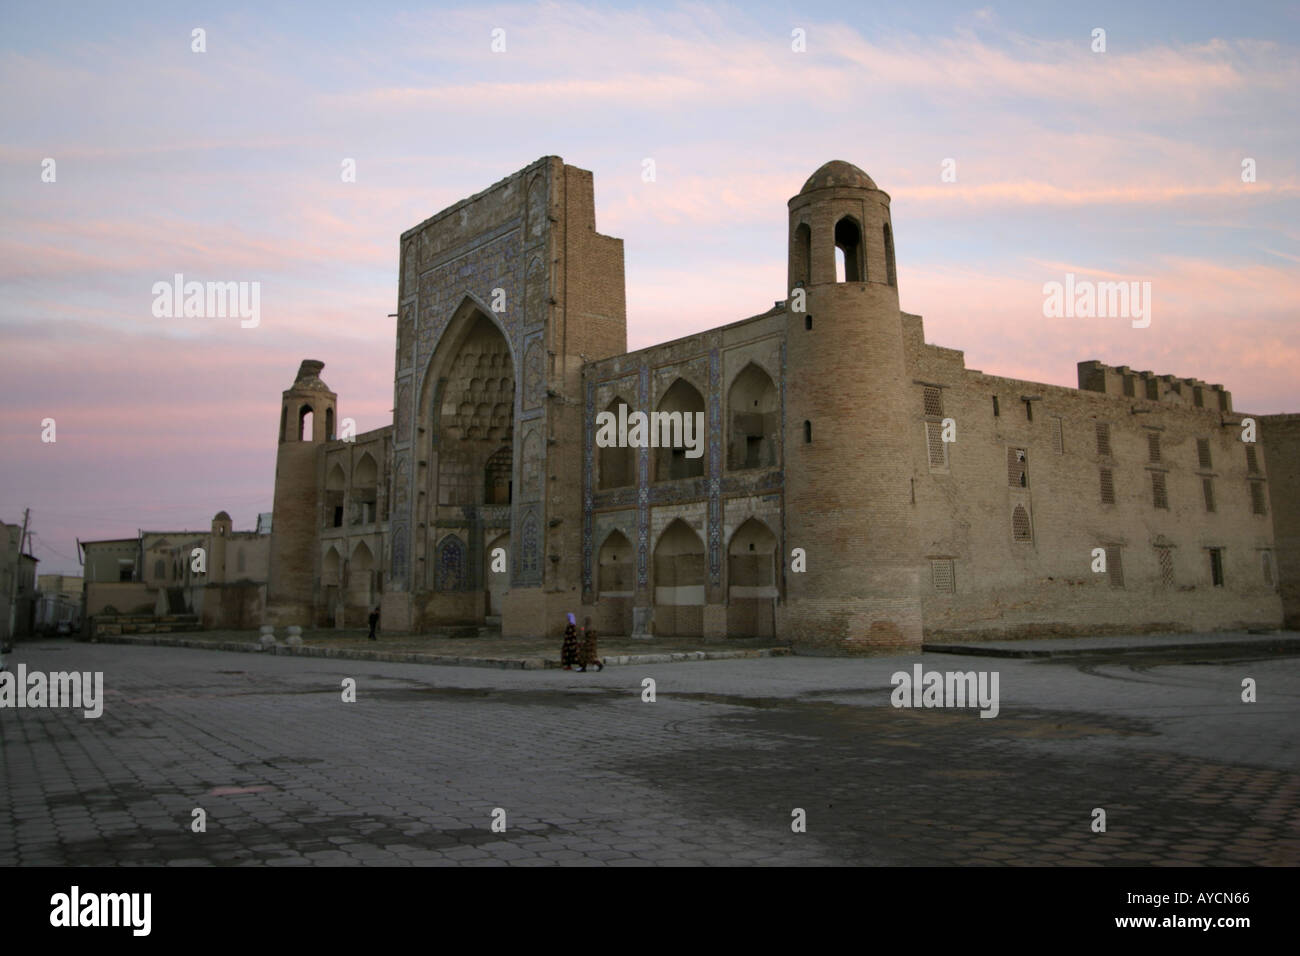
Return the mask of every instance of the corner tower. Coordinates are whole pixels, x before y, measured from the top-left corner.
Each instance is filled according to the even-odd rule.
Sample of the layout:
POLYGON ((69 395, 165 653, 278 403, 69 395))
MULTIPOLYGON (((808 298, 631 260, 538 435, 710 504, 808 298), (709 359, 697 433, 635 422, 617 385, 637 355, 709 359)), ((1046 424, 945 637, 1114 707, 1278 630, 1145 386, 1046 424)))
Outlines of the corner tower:
POLYGON ((319 576, 316 566, 319 517, 316 474, 319 449, 334 436, 337 397, 319 377, 325 363, 303 359, 293 385, 283 392, 277 455, 267 601, 267 624, 310 626, 319 576))
POLYGON ((920 647, 922 633, 917 528, 913 500, 906 369, 888 197, 859 167, 835 160, 818 169, 789 203, 788 326, 787 330, 786 467, 786 548, 806 551, 807 571, 793 574, 787 558, 786 599, 777 624, 798 643, 845 650, 865 650, 876 647, 920 647))

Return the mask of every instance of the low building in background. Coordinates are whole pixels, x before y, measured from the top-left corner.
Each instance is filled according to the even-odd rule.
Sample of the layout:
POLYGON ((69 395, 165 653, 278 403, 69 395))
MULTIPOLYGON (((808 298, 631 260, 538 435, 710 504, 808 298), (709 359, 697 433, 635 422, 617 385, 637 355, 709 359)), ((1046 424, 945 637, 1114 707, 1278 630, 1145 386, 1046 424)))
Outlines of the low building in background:
POLYGON ((80 631, 84 577, 58 574, 43 574, 38 576, 34 629, 36 633, 57 633, 61 624, 66 624, 70 632, 80 631))
POLYGON ((97 633, 170 630, 249 628, 259 626, 264 611, 270 536, 262 531, 234 531, 229 514, 222 510, 213 519, 210 530, 140 531, 136 538, 81 542, 86 569, 84 614, 94 621, 97 633))

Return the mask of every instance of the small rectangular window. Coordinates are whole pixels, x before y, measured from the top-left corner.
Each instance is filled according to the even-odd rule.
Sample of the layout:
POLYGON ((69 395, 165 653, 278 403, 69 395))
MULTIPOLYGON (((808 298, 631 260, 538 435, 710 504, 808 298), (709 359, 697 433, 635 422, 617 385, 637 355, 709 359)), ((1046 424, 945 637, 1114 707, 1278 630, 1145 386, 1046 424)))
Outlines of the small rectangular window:
POLYGON ((1220 587, 1224 586, 1224 578, 1222 558, 1222 549, 1218 548, 1210 548, 1209 552, 1212 583, 1213 587, 1220 587))
POLYGON ((1252 444, 1246 443, 1247 466, 1249 474, 1257 474, 1260 472, 1257 453, 1255 448, 1252 444))
POLYGON ((1027 488, 1027 450, 1023 448, 1008 447, 1007 452, 1007 470, 1009 487, 1016 488, 1027 488))
POLYGON ((1149 378, 1145 380, 1146 396, 1147 400, 1159 401, 1159 383, 1157 379, 1153 378, 1149 378))
POLYGON ((1149 461, 1153 463, 1157 463, 1161 462, 1160 434, 1156 432, 1148 432, 1147 436, 1149 456, 1149 461))
POLYGON ((1106 546, 1105 551, 1109 583, 1112 588, 1124 588, 1124 581, 1120 546, 1106 546))
POLYGON ((805 326, 806 330, 812 330, 813 326, 813 317, 810 315, 806 315, 805 320, 805 326))
POLYGON ((1263 515, 1267 513, 1265 495, 1265 487, 1263 481, 1251 481, 1249 484, 1252 509, 1252 513, 1258 515, 1263 515))
POLYGON ((943 417, 943 408, 942 389, 935 387, 925 387, 924 392, 924 413, 927 416, 938 417, 943 417))
POLYGON ((1053 451, 1057 454, 1063 454, 1064 450, 1063 445, 1063 421, 1061 417, 1052 417, 1052 443, 1053 451))
POLYGON ((1166 588, 1172 586, 1174 581, 1172 548, 1168 547, 1158 546, 1156 549, 1159 567, 1161 585, 1166 588))
POLYGON ((1101 502, 1104 504, 1115 504, 1115 499, 1113 476, 1112 469, 1108 468, 1100 468, 1100 482, 1101 502))
POLYGON ((334 508, 333 521, 333 527, 343 527, 343 506, 339 505, 334 508))
POLYGON ((1216 511, 1215 498, 1212 478, 1203 478, 1202 482, 1205 507, 1207 513, 1212 513, 1216 511))
POLYGON ((1027 542, 1032 543, 1032 532, 1031 523, 1026 509, 1018 504, 1014 509, 1012 514, 1013 540, 1020 542, 1027 542))
POLYGON ((810 420, 805 420, 803 424, 804 438, 804 443, 811 443, 812 439, 812 428, 810 420))
POLYGON ((947 444, 942 439, 942 423, 927 421, 925 425, 929 464, 930 471, 948 470, 948 451, 947 444))
POLYGON ((1099 457, 1112 457, 1110 438, 1110 429, 1108 423, 1098 422, 1095 424, 1096 434, 1097 453, 1099 457))
POLYGON ((1167 495, 1166 478, 1165 473, 1153 471, 1151 474, 1152 478, 1153 504, 1155 508, 1167 510, 1169 508, 1167 495))
POLYGON ((1210 443, 1208 439, 1197 439, 1198 464, 1200 468, 1208 470, 1212 467, 1212 459, 1210 443))
POLYGON ((955 593, 954 561, 950 559, 931 560, 933 588, 936 592, 955 593))
POLYGON ((1024 402, 1025 406, 1026 414, 1027 421, 1033 422, 1032 401, 1026 401, 1024 402))
POLYGON ((995 417, 1000 417, 999 401, 997 396, 993 394, 992 399, 993 413, 995 417))

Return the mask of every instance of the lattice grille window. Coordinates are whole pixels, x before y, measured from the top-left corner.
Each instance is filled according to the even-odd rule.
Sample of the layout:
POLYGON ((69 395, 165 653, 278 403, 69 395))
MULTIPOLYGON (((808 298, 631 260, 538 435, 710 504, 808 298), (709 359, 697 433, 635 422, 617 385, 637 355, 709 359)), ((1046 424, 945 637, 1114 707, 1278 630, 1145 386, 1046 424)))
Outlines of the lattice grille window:
POLYGON ((1013 488, 1027 488, 1027 449, 1010 447, 1007 450, 1007 469, 1009 486, 1013 488))
POLYGON ((1274 587, 1274 577, 1272 557, 1271 552, 1267 551, 1261 551, 1261 562, 1263 578, 1265 584, 1270 587, 1274 587))
POLYGON ((942 422, 926 422, 926 440, 930 470, 948 470, 948 444, 942 441, 942 422))
POLYGON ((1257 453, 1253 445, 1247 444, 1246 449, 1247 462, 1248 472, 1252 474, 1256 474, 1260 472, 1258 461, 1257 453))
POLYGON ((1118 545, 1105 546, 1106 563, 1110 586, 1114 588, 1124 588, 1124 583, 1121 550, 1118 545))
POLYGON ((954 561, 950 559, 939 559, 931 561, 933 587, 936 592, 955 593, 954 561))
POLYGON ((1207 513, 1212 513, 1216 511, 1215 497, 1214 492, 1213 480, 1209 478, 1203 478, 1202 481, 1205 506, 1207 513))
POLYGON ((1013 539, 1018 542, 1032 542, 1032 534, 1029 516, 1025 508, 1017 505, 1013 511, 1012 520, 1013 539))
POLYGON ((1112 469, 1106 468, 1100 469, 1100 482, 1101 502, 1105 504, 1115 504, 1115 495, 1112 469))
POLYGON ((1210 469, 1212 466, 1212 457, 1209 439, 1197 439, 1198 464, 1201 469, 1210 469))
POLYGON ((1159 463, 1161 460, 1160 437, 1159 433, 1153 432, 1149 432, 1147 436, 1149 455, 1149 461, 1153 463, 1159 463))
POLYGON ((1155 508, 1167 510, 1169 506, 1167 496, 1166 477, 1163 472, 1152 472, 1153 504, 1155 508))
POLYGON ((1102 457, 1112 457, 1110 438, 1110 429, 1108 423, 1097 422, 1096 425, 1096 432, 1097 454, 1102 457))
POLYGON ((1174 582, 1173 559, 1172 548, 1158 546, 1156 549, 1159 567, 1161 584, 1165 587, 1171 587, 1174 582))
POLYGON ((1159 383, 1157 379, 1153 378, 1148 378, 1145 383, 1146 391, 1146 396, 1148 400, 1159 401, 1159 383))
POLYGON ((1265 487, 1263 482, 1259 481, 1253 481, 1249 483, 1252 509, 1252 513, 1258 515, 1263 515, 1267 513, 1265 497, 1265 487))
POLYGON ((943 404, 942 389, 937 387, 925 387, 924 392, 924 412, 926 416, 943 417, 943 404))
POLYGON ((1063 420, 1059 417, 1052 417, 1052 445, 1054 453, 1058 454, 1063 454, 1064 450, 1063 445, 1063 420))
POLYGON ((1222 553, 1222 549, 1216 548, 1210 548, 1209 552, 1212 586, 1219 587, 1224 586, 1224 579, 1222 553))

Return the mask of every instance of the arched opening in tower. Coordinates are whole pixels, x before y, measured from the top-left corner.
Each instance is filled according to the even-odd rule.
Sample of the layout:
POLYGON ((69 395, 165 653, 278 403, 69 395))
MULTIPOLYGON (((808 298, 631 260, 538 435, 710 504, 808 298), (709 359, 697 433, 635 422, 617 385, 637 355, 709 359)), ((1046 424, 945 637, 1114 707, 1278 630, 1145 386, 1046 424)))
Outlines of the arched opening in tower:
POLYGON ((864 282, 861 243, 861 229, 852 217, 845 216, 835 224, 834 239, 837 252, 837 282, 864 282))

